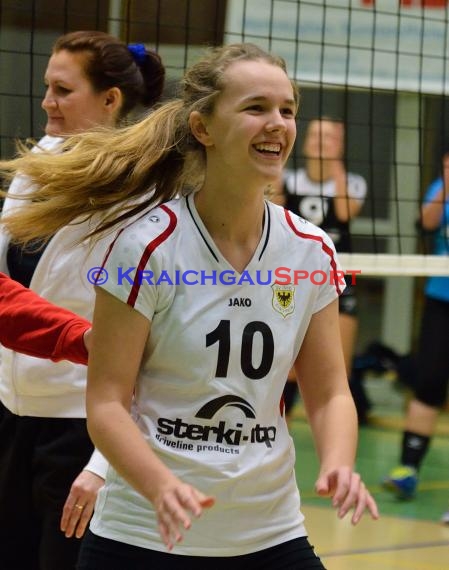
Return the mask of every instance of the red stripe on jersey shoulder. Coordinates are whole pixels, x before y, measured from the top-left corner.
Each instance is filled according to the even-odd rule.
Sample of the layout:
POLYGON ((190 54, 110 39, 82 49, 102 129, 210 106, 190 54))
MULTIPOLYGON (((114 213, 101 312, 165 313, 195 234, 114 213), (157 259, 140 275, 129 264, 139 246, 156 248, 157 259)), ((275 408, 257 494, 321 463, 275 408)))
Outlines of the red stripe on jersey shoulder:
MULTIPOLYGON (((286 220, 288 224, 295 234, 299 237, 319 242, 323 251, 330 257, 330 264, 335 276, 336 275, 337 267, 335 259, 333 250, 326 244, 321 236, 305 233, 298 230, 294 224, 289 210, 284 209, 286 220)), ((334 279, 336 291, 339 296, 342 292, 339 286, 338 279, 334 279)))
MULTIPOLYGON (((116 242, 118 238, 127 226, 125 226, 117 232, 116 236, 110 244, 107 250, 102 263, 101 268, 103 269, 109 257, 116 242)), ((101 274, 101 271, 97 273, 97 277, 95 280, 95 285, 97 280, 97 279, 101 274)))
POLYGON ((139 291, 141 283, 139 277, 141 274, 153 252, 173 233, 177 225, 177 218, 174 212, 164 204, 159 207, 166 212, 169 217, 169 223, 166 229, 146 246, 138 265, 133 285, 129 296, 127 302, 130 306, 134 307, 139 291))

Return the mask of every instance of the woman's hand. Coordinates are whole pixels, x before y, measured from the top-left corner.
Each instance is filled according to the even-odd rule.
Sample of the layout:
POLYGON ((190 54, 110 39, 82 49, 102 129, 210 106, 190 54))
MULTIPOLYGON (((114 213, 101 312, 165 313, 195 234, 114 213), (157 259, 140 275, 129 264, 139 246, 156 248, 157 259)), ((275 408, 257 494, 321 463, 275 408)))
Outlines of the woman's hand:
POLYGON ((321 496, 327 496, 332 498, 332 505, 338 509, 338 517, 343 518, 352 507, 354 510, 351 520, 352 524, 357 524, 363 515, 365 510, 368 510, 372 518, 376 520, 379 516, 377 505, 374 499, 368 491, 359 474, 354 472, 350 467, 341 467, 336 469, 321 473, 315 485, 316 492, 321 496))
POLYGON ((196 518, 202 515, 203 509, 212 507, 216 501, 213 497, 205 495, 192 486, 181 481, 174 476, 159 490, 152 502, 155 508, 158 520, 159 530, 162 540, 170 551, 173 548, 174 544, 182 541, 184 531, 189 529, 192 523, 191 519, 192 515, 196 518))
POLYGON ((63 508, 63 512, 61 520, 60 527, 67 538, 74 536, 81 538, 84 534, 93 512, 98 491, 104 484, 104 479, 89 471, 83 470, 77 477, 72 484, 69 494, 63 508))

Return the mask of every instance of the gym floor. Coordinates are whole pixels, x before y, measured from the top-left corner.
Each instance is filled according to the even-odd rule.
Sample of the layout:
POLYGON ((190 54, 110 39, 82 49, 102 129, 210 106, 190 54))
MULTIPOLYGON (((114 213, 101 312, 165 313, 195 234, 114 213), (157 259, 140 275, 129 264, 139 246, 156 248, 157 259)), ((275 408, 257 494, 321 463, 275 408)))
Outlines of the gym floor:
POLYGON ((373 406, 368 425, 360 428, 357 468, 377 501, 381 516, 377 522, 365 517, 356 527, 352 526, 349 519, 339 520, 328 499, 321 499, 313 491, 318 465, 309 428, 300 401, 294 408, 291 429, 297 452, 297 475, 309 538, 328 570, 351 570, 356 568, 383 570, 449 570, 449 525, 443 526, 439 520, 444 511, 449 510, 449 413, 442 413, 436 434, 420 473, 420 482, 417 497, 411 501, 398 501, 381 487, 380 482, 383 476, 398 463, 403 416, 407 394, 402 390, 397 389, 393 380, 387 377, 367 378, 365 385, 373 406))

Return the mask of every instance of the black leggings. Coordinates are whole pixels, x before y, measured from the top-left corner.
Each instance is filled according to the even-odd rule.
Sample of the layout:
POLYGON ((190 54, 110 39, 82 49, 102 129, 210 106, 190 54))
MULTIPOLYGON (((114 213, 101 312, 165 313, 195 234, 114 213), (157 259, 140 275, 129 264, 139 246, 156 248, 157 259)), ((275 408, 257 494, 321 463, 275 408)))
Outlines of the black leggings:
POLYGON ((348 275, 345 275, 344 279, 346 283, 346 287, 342 294, 339 297, 339 314, 342 314, 354 317, 357 317, 358 311, 358 303, 356 294, 355 287, 352 283, 352 277, 348 275))
POLYGON ((426 298, 422 320, 420 338, 417 359, 417 372, 415 388, 415 395, 418 400, 429 406, 436 407, 442 407, 446 401, 449 381, 449 356, 448 343, 449 319, 449 303, 430 298, 426 298))
POLYGON ((5 570, 75 570, 81 540, 74 538, 67 539, 59 527, 63 507, 73 481, 87 463, 93 448, 87 433, 85 419, 68 419, 23 417, 13 414, 0 403, 0 569, 5 570))
POLYGON ((250 554, 238 556, 224 557, 204 557, 188 556, 150 550, 103 538, 93 534, 89 531, 83 540, 77 570, 212 570, 293 570, 324 569, 323 565, 314 552, 306 537, 295 539, 279 545, 250 554))

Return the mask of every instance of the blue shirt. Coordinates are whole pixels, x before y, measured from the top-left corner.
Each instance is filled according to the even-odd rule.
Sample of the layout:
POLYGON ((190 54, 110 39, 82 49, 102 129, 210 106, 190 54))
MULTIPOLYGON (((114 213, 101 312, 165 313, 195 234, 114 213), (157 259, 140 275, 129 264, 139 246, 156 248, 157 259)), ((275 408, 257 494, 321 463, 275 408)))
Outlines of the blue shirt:
MULTIPOLYGON (((449 255, 449 197, 446 196, 441 222, 435 237, 434 250, 434 255, 449 255)), ((425 294, 430 297, 440 300, 449 302, 449 276, 432 276, 427 280, 425 288, 425 294)), ((424 200, 424 204, 431 202, 441 189, 444 183, 441 177, 430 184, 424 200)))

